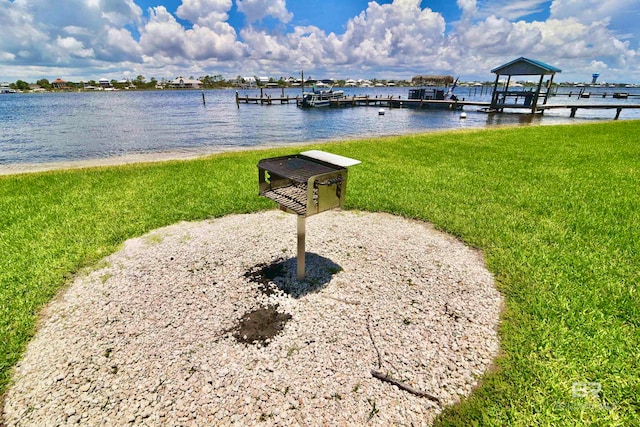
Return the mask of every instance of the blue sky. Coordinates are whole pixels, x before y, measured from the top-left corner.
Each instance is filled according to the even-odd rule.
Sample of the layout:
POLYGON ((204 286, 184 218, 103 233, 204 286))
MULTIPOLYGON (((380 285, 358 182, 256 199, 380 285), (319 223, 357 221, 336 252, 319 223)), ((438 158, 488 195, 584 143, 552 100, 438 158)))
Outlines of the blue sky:
POLYGON ((54 79, 58 77, 72 81, 105 78, 134 78, 138 76, 173 79, 177 76, 222 75, 226 78, 257 75, 275 77, 299 75, 300 71, 318 78, 348 78, 409 79, 416 74, 459 74, 463 80, 492 80, 491 69, 524 55, 563 69, 559 81, 589 81, 593 72, 601 73, 601 81, 640 83, 639 0, 387 0, 383 1, 313 0, 63 0, 64 6, 52 8, 50 0, 0 0, 0 81, 54 79))

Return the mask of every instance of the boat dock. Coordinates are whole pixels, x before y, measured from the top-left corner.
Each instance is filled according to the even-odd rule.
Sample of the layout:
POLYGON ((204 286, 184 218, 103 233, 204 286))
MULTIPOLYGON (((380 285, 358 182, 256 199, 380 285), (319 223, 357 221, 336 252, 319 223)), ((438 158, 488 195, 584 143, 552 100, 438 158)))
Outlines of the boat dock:
POLYGON ((615 109, 616 113, 614 119, 614 121, 618 119, 623 109, 640 109, 640 104, 587 104, 583 105, 569 104, 548 104, 544 105, 539 105, 537 108, 543 112, 546 110, 555 109, 570 109, 570 117, 575 117, 576 113, 578 109, 615 109))
POLYGON ((556 87, 556 91, 552 92, 549 96, 555 97, 559 97, 563 96, 581 98, 612 98, 619 99, 640 98, 640 94, 627 92, 629 91, 611 89, 610 91, 599 91, 595 92, 591 90, 598 88, 580 88, 580 90, 575 91, 563 92, 559 92, 556 87))
POLYGON ((246 96, 240 96, 236 90, 236 103, 238 106, 242 103, 249 104, 262 104, 271 105, 274 103, 287 104, 291 102, 297 102, 302 97, 298 96, 293 97, 287 96, 278 96, 272 97, 271 95, 263 96, 262 97, 262 93, 260 97, 244 95, 246 96))
MULTIPOLYGON (((491 102, 468 101, 464 100, 453 101, 409 99, 400 97, 345 96, 341 98, 330 100, 330 107, 337 108, 363 106, 384 108, 442 108, 454 110, 464 107, 477 107, 480 111, 488 113, 497 113, 502 111, 491 109, 491 102)), ((538 113, 543 113, 547 110, 558 109, 570 109, 570 117, 575 117, 578 109, 616 109, 614 120, 617 120, 624 109, 640 109, 640 104, 566 104, 562 104, 545 104, 537 106, 538 113)), ((236 92, 236 102, 238 108, 241 103, 266 105, 295 103, 299 105, 302 101, 302 96, 241 96, 236 92)), ((500 108, 510 108, 507 104, 500 108)), ((514 104, 514 108, 521 107, 514 104)))
MULTIPOLYGON (((399 108, 441 108, 458 109, 463 106, 490 107, 490 102, 482 102, 458 100, 457 101, 443 100, 409 99, 398 96, 378 97, 366 96, 347 96, 330 99, 330 106, 335 108, 363 106, 376 107, 399 108)), ((236 103, 239 108, 240 103, 249 104, 259 104, 266 105, 295 103, 300 106, 302 102, 302 96, 288 96, 284 95, 280 96, 248 96, 250 95, 240 96, 236 91, 236 103)))
MULTIPOLYGON (((571 118, 575 117, 578 109, 585 109, 589 110, 598 109, 615 109, 616 113, 614 119, 615 120, 619 119, 619 117, 623 109, 640 109, 640 104, 544 104, 536 106, 536 113, 541 114, 546 110, 559 109, 569 109, 571 118)), ((510 106, 507 104, 502 104, 499 109, 491 108, 491 106, 485 106, 478 111, 489 113, 503 113, 502 109, 506 108, 521 109, 521 106, 517 105, 510 106)))

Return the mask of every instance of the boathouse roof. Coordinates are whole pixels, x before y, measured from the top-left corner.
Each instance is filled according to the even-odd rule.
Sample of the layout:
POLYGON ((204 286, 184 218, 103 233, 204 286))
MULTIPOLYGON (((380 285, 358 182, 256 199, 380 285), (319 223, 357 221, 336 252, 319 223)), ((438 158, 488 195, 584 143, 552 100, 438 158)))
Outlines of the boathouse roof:
POLYGON ((500 75, 550 75, 561 72, 561 69, 550 65, 543 62, 523 57, 520 57, 508 63, 491 70, 491 72, 500 75))

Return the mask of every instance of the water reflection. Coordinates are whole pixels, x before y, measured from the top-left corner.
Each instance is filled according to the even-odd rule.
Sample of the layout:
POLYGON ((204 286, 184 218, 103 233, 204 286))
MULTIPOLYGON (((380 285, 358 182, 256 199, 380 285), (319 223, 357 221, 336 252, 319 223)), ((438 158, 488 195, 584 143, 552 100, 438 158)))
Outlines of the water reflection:
POLYGON ((517 113, 485 113, 487 117, 486 122, 486 126, 515 125, 524 125, 541 124, 543 120, 543 114, 517 113))

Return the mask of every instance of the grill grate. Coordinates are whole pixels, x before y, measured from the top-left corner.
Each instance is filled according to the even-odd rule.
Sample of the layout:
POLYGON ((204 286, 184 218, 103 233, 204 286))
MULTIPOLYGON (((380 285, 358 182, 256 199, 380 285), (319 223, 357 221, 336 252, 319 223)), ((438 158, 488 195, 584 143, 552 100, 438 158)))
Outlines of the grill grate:
POLYGON ((288 158, 273 158, 260 161, 259 166, 273 174, 290 179, 298 183, 306 184, 309 178, 316 175, 334 172, 342 167, 331 167, 312 160, 299 157, 290 157, 288 158))
POLYGON ((300 185, 294 185, 278 188, 270 189, 262 193, 262 195, 294 211, 299 215, 306 215, 307 207, 306 205, 307 201, 307 190, 306 185, 298 184, 300 185))

